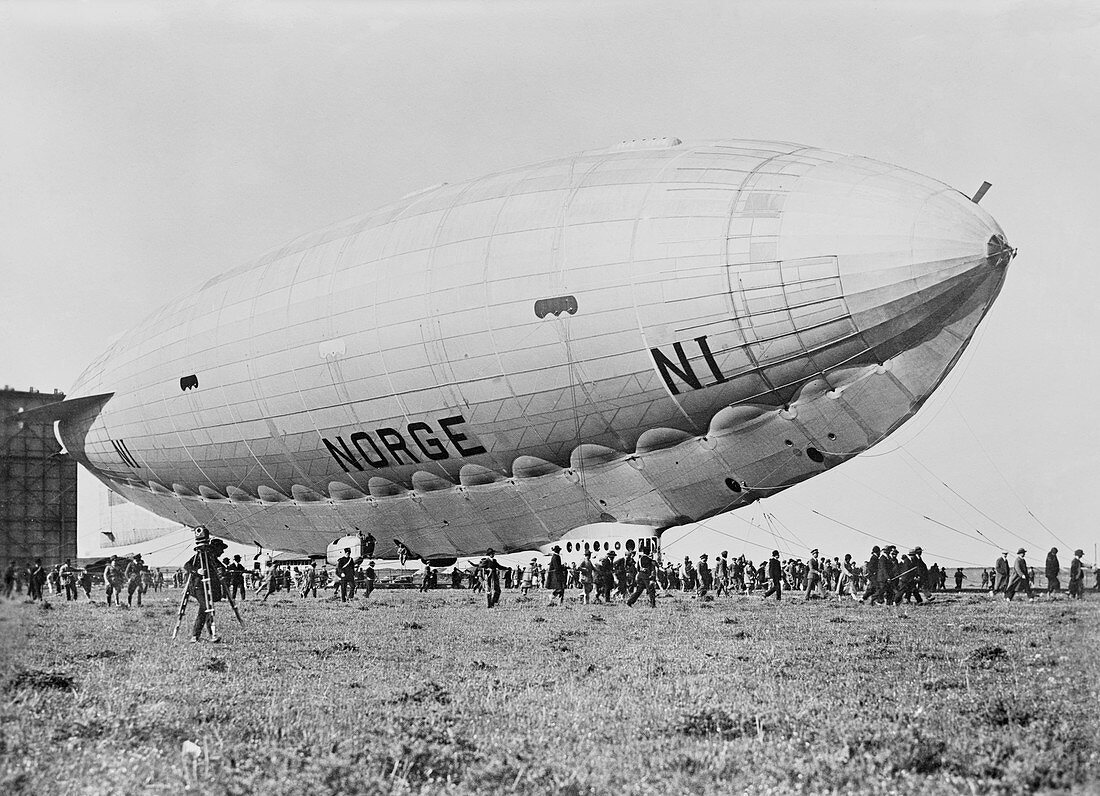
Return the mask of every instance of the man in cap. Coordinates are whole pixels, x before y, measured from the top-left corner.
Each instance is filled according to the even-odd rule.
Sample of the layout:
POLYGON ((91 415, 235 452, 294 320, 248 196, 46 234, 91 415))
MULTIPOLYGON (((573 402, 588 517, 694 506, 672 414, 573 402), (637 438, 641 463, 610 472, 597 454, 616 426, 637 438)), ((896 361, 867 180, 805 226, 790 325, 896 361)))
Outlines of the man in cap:
POLYGON ((374 560, 368 559, 362 568, 363 580, 364 584, 363 591, 364 598, 369 598, 375 587, 377 577, 376 573, 374 560))
POLYGON ((701 599, 705 598, 712 586, 712 574, 708 562, 708 554, 702 553, 699 558, 696 568, 699 582, 698 597, 701 599))
POLYGON ((991 594, 1004 593, 1007 587, 1010 573, 1010 568, 1008 562, 1009 555, 1006 550, 996 561, 994 567, 995 580, 991 594))
POLYGON ((549 605, 554 606, 556 598, 558 606, 563 604, 566 584, 567 572, 560 555, 561 546, 556 544, 551 547, 552 553, 547 569, 546 587, 551 590, 551 599, 549 605))
POLYGON ((1034 598, 1029 577, 1029 571, 1027 563, 1025 560, 1026 549, 1020 547, 1017 552, 1017 557, 1013 565, 1011 579, 1005 592, 1005 599, 1011 601, 1017 590, 1022 588, 1028 596, 1029 600, 1033 600, 1034 598))
POLYGON ((1060 591, 1060 563, 1057 556, 1058 550, 1056 547, 1052 547, 1046 558, 1044 573, 1048 583, 1047 596, 1054 600, 1054 594, 1060 591))
POLYGON ((142 595, 144 591, 143 578, 145 567, 140 553, 134 553, 131 560, 127 565, 125 571, 125 578, 127 585, 127 599, 128 605, 132 605, 133 598, 135 593, 137 594, 137 604, 140 608, 142 604, 142 595))
POLYGON ((487 607, 492 608, 498 603, 501 595, 500 571, 508 568, 496 561, 494 548, 488 548, 485 556, 478 565, 479 575, 483 583, 487 596, 487 607))
POLYGON ((336 565, 337 590, 341 598, 341 602, 347 602, 350 596, 354 598, 355 565, 350 548, 343 548, 344 555, 339 558, 336 565))
POLYGON ((819 550, 816 548, 810 551, 810 557, 805 574, 805 588, 804 599, 809 600, 815 598, 814 590, 821 591, 823 572, 821 562, 819 556, 819 550))
POLYGON ((781 601, 783 572, 779 551, 774 549, 767 564, 767 572, 770 588, 762 595, 761 600, 765 601, 774 593, 777 602, 781 601))
POLYGON ((1070 567, 1069 594, 1071 598, 1080 599, 1083 597, 1084 585, 1084 566, 1082 560, 1084 553, 1083 549, 1078 549, 1074 551, 1074 557, 1070 567))

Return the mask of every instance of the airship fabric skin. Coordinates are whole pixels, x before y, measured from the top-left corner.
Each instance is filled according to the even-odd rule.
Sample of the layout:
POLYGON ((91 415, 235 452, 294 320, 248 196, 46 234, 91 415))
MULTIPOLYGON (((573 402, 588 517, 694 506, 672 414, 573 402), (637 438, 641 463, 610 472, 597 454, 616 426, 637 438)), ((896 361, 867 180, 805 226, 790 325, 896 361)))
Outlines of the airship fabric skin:
POLYGON ((238 541, 291 551, 317 552, 336 536, 361 530, 379 538, 378 556, 392 554, 395 539, 425 559, 535 548, 595 520, 667 527, 725 512, 805 480, 871 447, 913 415, 956 363, 1001 287, 1012 252, 998 224, 977 203, 942 183, 885 163, 787 143, 654 139, 623 144, 429 190, 294 241, 248 266, 227 271, 149 316, 88 367, 57 414, 67 450, 113 490, 159 515, 238 541))

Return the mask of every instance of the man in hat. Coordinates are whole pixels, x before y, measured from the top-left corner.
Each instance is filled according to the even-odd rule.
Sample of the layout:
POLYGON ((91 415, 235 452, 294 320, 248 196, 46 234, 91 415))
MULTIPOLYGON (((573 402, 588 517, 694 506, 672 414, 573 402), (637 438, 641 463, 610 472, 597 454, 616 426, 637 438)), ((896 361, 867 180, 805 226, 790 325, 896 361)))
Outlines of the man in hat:
POLYGON ((1008 562, 1009 555, 1006 550, 996 561, 994 567, 995 580, 991 594, 1004 593, 1007 587, 1010 573, 1010 568, 1008 562))
POLYGON ((1052 547, 1046 558, 1044 573, 1048 583, 1047 596, 1054 600, 1054 594, 1060 591, 1060 563, 1057 556, 1058 550, 1056 547, 1052 547))
POLYGON ((770 587, 761 597, 762 601, 766 601, 774 593, 777 602, 781 601, 783 572, 779 551, 774 549, 767 564, 767 573, 770 587))
POLYGON ((819 595, 814 594, 815 589, 820 593, 823 573, 821 562, 819 558, 819 550, 816 548, 810 551, 810 557, 805 574, 805 587, 804 600, 810 600, 819 595))
MULTIPOLYGON (((925 600, 932 600, 931 592, 938 584, 931 583, 931 576, 929 568, 923 560, 923 552, 922 547, 918 546, 914 547, 910 555, 911 564, 916 567, 916 588, 923 593, 925 600)), ((938 566, 936 576, 938 580, 938 566)))
POLYGON ((1022 547, 1017 550, 1017 556, 1012 569, 1011 579, 1005 592, 1005 599, 1011 601, 1017 590, 1022 588, 1028 596, 1029 600, 1033 600, 1034 596, 1029 578, 1029 571, 1027 563, 1025 560, 1026 550, 1022 547))
POLYGON ((1074 557, 1070 567, 1069 594, 1071 598, 1080 599, 1083 597, 1084 585, 1084 566, 1082 560, 1084 552, 1081 548, 1074 551, 1074 557))
POLYGON ((567 572, 560 555, 561 549, 560 545, 554 544, 551 549, 553 553, 548 564, 547 572, 546 587, 551 590, 551 599, 549 605, 554 606, 556 598, 558 606, 563 604, 566 584, 567 572))
POLYGON ((478 565, 479 575, 483 583, 487 596, 487 607, 492 608, 498 603, 501 595, 500 571, 507 568, 495 560, 495 552, 493 548, 488 548, 485 556, 478 565))
POLYGON ((127 564, 124 575, 127 585, 127 599, 128 605, 132 605, 133 598, 135 593, 137 594, 137 604, 140 608, 142 604, 142 595, 144 591, 143 578, 145 567, 140 553, 134 553, 129 563, 127 564))
POLYGON ((915 549, 902 556, 898 566, 896 594, 893 601, 895 605, 900 605, 903 599, 908 603, 915 599, 918 605, 924 602, 919 586, 919 576, 916 561, 917 553, 915 549))

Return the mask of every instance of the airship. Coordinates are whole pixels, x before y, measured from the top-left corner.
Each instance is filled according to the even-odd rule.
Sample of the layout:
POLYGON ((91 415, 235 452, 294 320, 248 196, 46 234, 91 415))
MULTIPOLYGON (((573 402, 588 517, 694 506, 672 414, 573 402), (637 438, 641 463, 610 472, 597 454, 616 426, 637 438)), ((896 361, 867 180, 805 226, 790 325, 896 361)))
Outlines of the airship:
POLYGON ((732 511, 813 477, 871 448, 913 416, 956 364, 997 296, 1015 251, 979 201, 941 182, 884 162, 790 143, 744 140, 698 142, 660 138, 631 141, 455 184, 442 184, 290 242, 252 263, 219 273, 194 292, 171 300, 108 347, 81 375, 66 400, 48 407, 66 451, 118 495, 159 515, 246 544, 316 554, 337 536, 372 533, 384 558, 402 545, 424 561, 541 548, 589 526, 663 529, 732 511))

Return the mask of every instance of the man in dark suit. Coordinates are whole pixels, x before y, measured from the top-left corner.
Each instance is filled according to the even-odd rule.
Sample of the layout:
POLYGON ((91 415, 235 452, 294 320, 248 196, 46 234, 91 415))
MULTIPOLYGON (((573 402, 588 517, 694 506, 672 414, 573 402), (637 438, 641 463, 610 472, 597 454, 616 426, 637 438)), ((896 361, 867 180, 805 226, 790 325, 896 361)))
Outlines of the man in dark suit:
POLYGON ((777 603, 781 600, 783 572, 779 551, 773 549, 771 557, 767 565, 767 570, 770 587, 763 595, 761 599, 765 600, 774 593, 777 603))
POLYGON ((558 544, 551 548, 553 552, 547 570, 546 588, 552 590, 550 606, 555 605, 555 598, 559 605, 564 603, 564 596, 566 583, 567 571, 560 556, 561 548, 558 544))
POLYGON ((1046 558, 1044 573, 1048 583, 1047 595, 1053 599, 1054 594, 1060 591, 1060 564, 1057 554, 1059 550, 1055 547, 1050 550, 1046 558))
POLYGON ((355 561, 351 555, 351 548, 344 548, 344 555, 339 558, 336 565, 337 588, 343 602, 348 602, 349 595, 354 598, 355 561))
POLYGON ((632 606, 643 592, 647 594, 651 608, 656 608, 656 567, 655 563, 648 553, 643 550, 640 554, 634 586, 631 596, 627 599, 627 605, 632 606))

